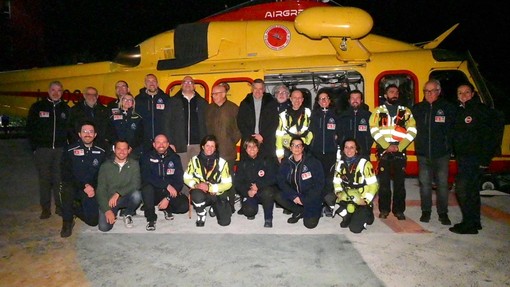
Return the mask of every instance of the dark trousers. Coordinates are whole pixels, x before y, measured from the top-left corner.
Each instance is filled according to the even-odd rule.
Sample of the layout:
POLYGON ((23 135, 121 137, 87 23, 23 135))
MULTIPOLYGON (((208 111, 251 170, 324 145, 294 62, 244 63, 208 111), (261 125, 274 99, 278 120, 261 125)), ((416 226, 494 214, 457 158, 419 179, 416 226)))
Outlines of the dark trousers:
POLYGON ((51 210, 51 203, 52 191, 56 208, 61 208, 61 201, 60 197, 61 187, 61 169, 60 167, 63 150, 63 148, 57 148, 53 149, 49 148, 37 148, 34 154, 35 164, 38 171, 40 201, 41 208, 43 209, 51 210))
MULTIPOLYGON (((283 192, 276 192, 274 196, 274 200, 284 208, 290 210, 294 214, 308 214, 311 212, 305 212, 306 210, 311 208, 314 209, 321 209, 317 206, 310 206, 306 203, 314 204, 318 201, 308 201, 301 199, 301 200, 304 205, 299 205, 295 203, 291 200, 282 196, 283 192)), ((320 217, 320 215, 316 216, 303 216, 303 220, 304 226, 310 229, 315 228, 318 224, 320 217)), ((318 206, 320 206, 322 203, 320 200, 318 206)))
MULTIPOLYGON (((141 199, 141 195, 139 191, 136 191, 124 196, 122 196, 119 198, 115 207, 111 208, 112 212, 116 215, 120 209, 126 209, 126 214, 134 214, 136 208, 140 205, 141 199)), ((106 217, 105 212, 99 211, 99 218, 98 229, 101 231, 106 232, 112 229, 114 224, 111 224, 106 221, 106 217)))
POLYGON ((206 193, 199 189, 191 189, 190 191, 192 203, 196 212, 198 216, 205 218, 206 214, 205 208, 208 206, 212 206, 216 215, 217 221, 219 225, 223 226, 227 226, 231 223, 231 219, 232 211, 230 205, 228 201, 228 196, 226 192, 220 195, 216 195, 208 193, 206 193))
POLYGON ((269 186, 258 190, 255 196, 243 198, 242 206, 243 214, 247 217, 251 217, 255 216, 258 212, 258 205, 261 204, 263 208, 264 212, 264 220, 273 219, 273 215, 274 201, 273 197, 275 192, 275 187, 269 186))
POLYGON ((448 187, 449 155, 447 155, 440 158, 429 158, 421 156, 418 156, 419 173, 421 208, 422 211, 432 212, 432 186, 433 178, 436 178, 437 188, 436 196, 437 202, 437 214, 448 214, 448 200, 449 192, 448 187))
POLYGON ((378 165, 379 197, 379 208, 380 212, 389 212, 391 211, 395 214, 405 212, 405 201, 406 197, 405 182, 405 178, 406 156, 402 153, 396 152, 398 153, 385 153, 380 159, 378 165), (391 184, 391 180, 393 180, 393 196, 392 198, 391 184))
POLYGON ((455 190, 457 198, 462 214, 463 219, 462 220, 466 225, 473 226, 480 224, 480 209, 481 205, 479 189, 480 184, 481 172, 479 166, 479 161, 474 157, 461 157, 457 158, 458 168, 458 173, 456 179, 456 185, 455 190))
MULTIPOLYGON (((147 184, 142 187, 142 196, 144 204, 144 214, 148 222, 149 221, 157 221, 157 215, 155 212, 155 206, 170 194, 168 192, 166 189, 154 188, 151 184, 147 184)), ((189 204, 188 197, 181 193, 179 191, 176 197, 171 199, 167 208, 166 211, 172 213, 177 213, 179 214, 188 212, 189 208, 189 204)))
POLYGON ((90 197, 81 189, 76 189, 72 183, 63 183, 62 190, 61 198, 62 202, 62 218, 64 222, 71 222, 75 215, 88 225, 93 226, 99 225, 98 224, 99 215, 98 217, 99 208, 96 197, 90 197))

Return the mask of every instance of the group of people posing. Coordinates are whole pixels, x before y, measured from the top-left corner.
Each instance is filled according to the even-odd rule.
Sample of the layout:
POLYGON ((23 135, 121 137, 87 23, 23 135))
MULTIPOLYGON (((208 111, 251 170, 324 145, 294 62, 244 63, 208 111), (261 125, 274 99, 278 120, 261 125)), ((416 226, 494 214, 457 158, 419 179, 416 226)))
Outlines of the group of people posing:
POLYGON ((29 112, 27 129, 39 175, 41 219, 50 218, 53 191, 56 213, 63 217, 61 237, 70 237, 76 216, 102 231, 110 231, 119 215, 128 229, 133 226, 133 216, 140 205, 147 220, 146 231, 155 231, 157 219, 156 207, 162 211, 166 220, 173 220, 173 213, 186 213, 193 206, 197 217, 196 227, 204 226, 208 215, 217 219, 218 224, 225 226, 230 224, 236 197, 241 199, 241 208, 237 213, 253 220, 262 205, 265 227, 272 228, 275 203, 290 215, 287 222, 293 224, 302 219, 306 228, 315 228, 322 216, 342 216, 341 227, 359 233, 374 221, 373 202, 378 193, 379 218, 386 219, 391 213, 399 220, 405 220, 405 184, 406 149, 414 140, 418 159, 422 211, 421 222, 429 222, 432 210, 432 185, 437 183, 437 211, 441 224, 452 225, 448 216, 448 166, 451 155, 455 153, 459 166, 456 191, 463 216, 463 221, 449 229, 454 233, 473 234, 480 230, 480 199, 476 183, 483 167, 488 167, 497 143, 491 142, 489 110, 474 97, 474 89, 469 83, 458 87, 459 108, 440 98, 441 90, 440 81, 430 80, 424 86, 424 100, 410 108, 399 102, 399 89, 395 84, 385 87, 385 101, 371 113, 363 100, 363 93, 357 89, 349 92, 348 99, 349 107, 343 111, 336 110, 329 92, 319 90, 312 110, 304 106, 304 91, 281 85, 273 88, 273 94, 267 93, 264 81, 260 79, 253 80, 252 90, 238 106, 227 99, 229 83, 222 83, 212 88, 210 104, 195 91, 194 79, 189 76, 183 78, 180 92, 171 97, 160 89, 155 75, 147 74, 144 86, 136 97, 131 94, 127 83, 121 80, 115 84, 117 99, 105 107, 98 102, 98 90, 88 86, 83 93, 84 99, 71 108, 62 100, 63 86, 59 81, 50 83, 47 98, 33 104, 29 112), (377 167, 373 167, 369 157, 374 141, 376 145, 377 167), (236 161, 238 141, 241 141, 240 161, 236 161))

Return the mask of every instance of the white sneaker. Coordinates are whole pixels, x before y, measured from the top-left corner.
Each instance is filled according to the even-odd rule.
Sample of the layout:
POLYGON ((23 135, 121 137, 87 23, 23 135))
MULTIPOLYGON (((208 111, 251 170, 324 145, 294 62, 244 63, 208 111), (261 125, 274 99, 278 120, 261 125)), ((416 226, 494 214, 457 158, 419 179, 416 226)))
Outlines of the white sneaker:
POLYGON ((133 220, 131 215, 128 215, 124 216, 124 224, 126 228, 132 228, 133 226, 133 220))

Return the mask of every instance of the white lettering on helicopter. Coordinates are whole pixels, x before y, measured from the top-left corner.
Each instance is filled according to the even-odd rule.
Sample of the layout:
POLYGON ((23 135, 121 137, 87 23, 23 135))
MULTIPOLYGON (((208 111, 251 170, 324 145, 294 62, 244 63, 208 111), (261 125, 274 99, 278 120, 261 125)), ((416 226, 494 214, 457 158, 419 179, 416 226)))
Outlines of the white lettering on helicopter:
POLYGON ((291 10, 286 10, 270 11, 266 11, 265 14, 264 18, 270 18, 285 17, 296 16, 304 10, 302 9, 297 9, 299 10, 293 9, 291 10))

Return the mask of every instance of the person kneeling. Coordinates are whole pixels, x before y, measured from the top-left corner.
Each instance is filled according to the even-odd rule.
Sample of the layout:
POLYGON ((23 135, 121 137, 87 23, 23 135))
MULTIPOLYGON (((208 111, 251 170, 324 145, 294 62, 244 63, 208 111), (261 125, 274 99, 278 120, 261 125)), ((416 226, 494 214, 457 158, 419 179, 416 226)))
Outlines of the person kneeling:
POLYGON ((290 143, 291 156, 283 160, 277 176, 278 184, 281 191, 275 194, 275 201, 283 207, 289 210, 294 214, 286 221, 292 224, 297 223, 302 217, 305 227, 312 229, 317 226, 322 212, 322 191, 324 187, 324 177, 322 165, 319 161, 312 156, 308 156, 303 153, 305 146, 303 140, 299 137, 293 137, 290 143))
POLYGON ((172 212, 179 213, 184 213, 188 212, 189 204, 187 196, 181 193, 183 185, 183 170, 179 155, 173 151, 167 137, 161 134, 155 137, 153 144, 154 149, 144 154, 141 160, 142 184, 142 195, 145 208, 144 212, 147 222, 146 231, 154 231, 156 227, 157 216, 155 212, 155 205, 164 212, 165 220, 174 220, 172 212))
POLYGON ((259 146, 259 141, 253 137, 244 142, 243 146, 248 156, 247 158, 241 160, 237 167, 237 171, 234 178, 234 186, 243 199, 242 204, 242 213, 250 220, 254 219, 258 211, 258 203, 262 204, 264 212, 264 227, 271 228, 272 226, 274 202, 273 195, 275 191, 276 179, 276 162, 258 156, 259 146))
POLYGON ((219 157, 217 150, 217 140, 215 136, 211 135, 207 135, 202 140, 200 145, 201 149, 199 155, 192 157, 184 174, 184 182, 190 189, 191 200, 198 217, 196 224, 197 227, 204 227, 206 218, 206 207, 211 206, 214 210, 219 225, 224 226, 228 226, 231 221, 232 210, 228 201, 228 194, 224 193, 232 187, 232 180, 227 163, 224 159, 219 157))
POLYGON ((133 222, 131 214, 134 214, 136 209, 141 202, 140 185, 140 169, 138 161, 128 157, 132 149, 126 141, 120 140, 114 144, 114 159, 105 161, 100 167, 98 179, 97 197, 99 205, 99 223, 98 227, 100 231, 106 232, 112 229, 116 219, 117 212, 121 209, 126 208, 124 219, 124 223, 127 228, 133 228, 133 222))
POLYGON ((343 229, 349 227, 350 231, 354 233, 361 233, 367 226, 372 224, 374 220, 372 201, 378 190, 378 182, 371 163, 359 155, 360 148, 357 142, 353 139, 348 139, 343 142, 341 149, 341 155, 335 167, 335 173, 333 182, 335 189, 335 194, 331 197, 326 198, 326 201, 333 210, 335 203, 335 198, 340 207, 334 213, 344 217, 340 225, 343 229))

